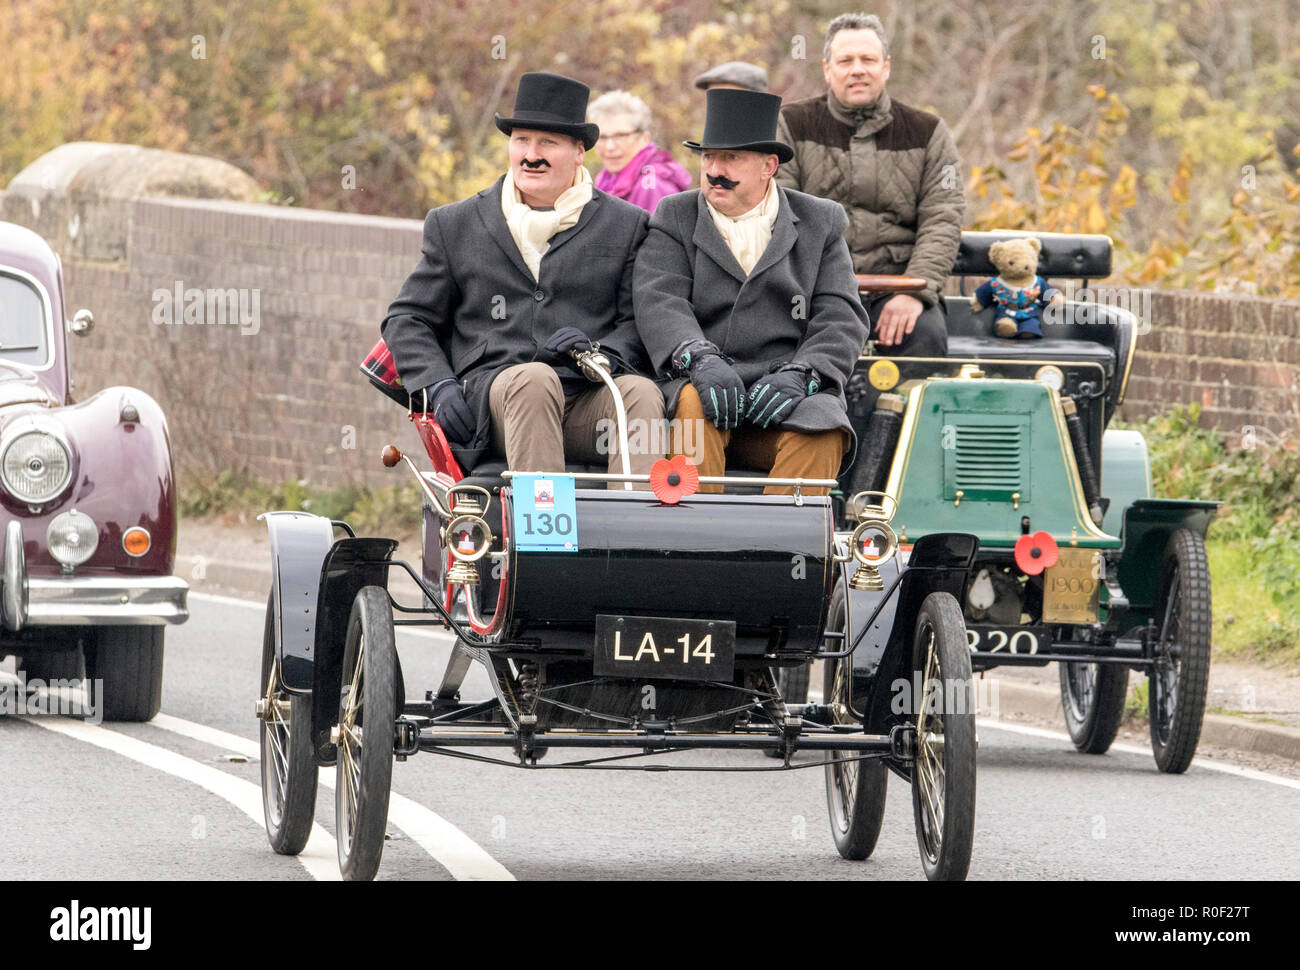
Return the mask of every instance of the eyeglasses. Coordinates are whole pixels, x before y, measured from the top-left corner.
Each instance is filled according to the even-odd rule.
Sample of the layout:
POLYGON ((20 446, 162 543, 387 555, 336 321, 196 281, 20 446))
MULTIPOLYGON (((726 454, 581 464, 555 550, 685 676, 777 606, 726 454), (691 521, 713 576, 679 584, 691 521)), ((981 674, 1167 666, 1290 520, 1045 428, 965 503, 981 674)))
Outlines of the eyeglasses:
POLYGON ((601 133, 597 141, 612 142, 625 142, 637 135, 642 133, 645 129, 639 129, 624 132, 610 133, 601 133))

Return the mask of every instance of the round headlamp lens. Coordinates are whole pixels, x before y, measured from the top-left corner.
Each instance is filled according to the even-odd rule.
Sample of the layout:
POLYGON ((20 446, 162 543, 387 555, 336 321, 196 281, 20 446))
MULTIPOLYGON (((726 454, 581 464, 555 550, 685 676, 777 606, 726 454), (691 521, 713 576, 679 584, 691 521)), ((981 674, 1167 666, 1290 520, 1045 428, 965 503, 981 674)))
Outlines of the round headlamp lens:
POLYGON ((76 510, 71 510, 54 517, 47 530, 47 546, 52 556, 61 563, 68 566, 77 566, 89 559, 95 552, 98 542, 98 529, 91 517, 76 510))
POLYGON ((71 463, 69 454, 63 443, 53 435, 39 430, 22 433, 8 445, 0 462, 0 473, 5 487, 15 498, 30 504, 38 504, 54 498, 67 486, 71 475, 71 463))

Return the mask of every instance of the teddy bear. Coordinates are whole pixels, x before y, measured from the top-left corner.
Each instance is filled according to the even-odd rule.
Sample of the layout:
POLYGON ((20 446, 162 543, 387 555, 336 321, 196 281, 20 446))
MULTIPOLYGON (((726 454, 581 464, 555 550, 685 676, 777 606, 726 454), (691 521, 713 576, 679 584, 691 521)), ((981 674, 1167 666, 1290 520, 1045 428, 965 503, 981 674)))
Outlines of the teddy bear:
POLYGON ((979 286, 971 300, 973 311, 995 305, 996 336, 1003 338, 1037 339, 1042 337, 1041 308, 1049 305, 1060 307, 1065 301, 1063 294, 1036 273, 1041 245, 1040 240, 1031 237, 1006 239, 992 244, 989 250, 989 259, 999 272, 998 276, 979 286))

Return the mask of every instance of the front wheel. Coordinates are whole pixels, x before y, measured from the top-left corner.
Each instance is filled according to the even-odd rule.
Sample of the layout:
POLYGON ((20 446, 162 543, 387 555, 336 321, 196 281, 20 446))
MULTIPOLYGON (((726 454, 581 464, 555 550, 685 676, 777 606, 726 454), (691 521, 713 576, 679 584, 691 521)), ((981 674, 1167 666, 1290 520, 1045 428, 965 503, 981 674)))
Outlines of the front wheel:
POLYGON ((1173 533, 1166 548, 1154 617, 1158 631, 1150 677, 1150 730, 1153 752, 1159 771, 1166 773, 1183 773, 1191 763, 1199 740, 1208 688, 1211 642, 1211 587, 1204 541, 1194 532, 1182 528, 1173 533))
POLYGON ((311 740, 312 696, 287 692, 281 684, 276 659, 274 597, 268 599, 261 668, 263 711, 260 724, 261 776, 265 824, 271 848, 279 854, 296 855, 307 845, 314 819, 318 776, 311 740))
POLYGON ((338 858, 344 880, 365 881, 374 879, 382 856, 389 803, 394 752, 394 726, 396 718, 396 656, 392 610, 385 589, 369 585, 358 592, 349 619, 342 666, 343 678, 339 708, 336 801, 338 858))
POLYGON ((1117 735, 1123 715, 1128 683, 1128 668, 1113 664, 1081 663, 1060 663, 1059 670, 1062 704, 1067 729, 1077 750, 1091 754, 1103 754, 1108 750, 1117 735))
POLYGON ((960 607, 953 595, 938 591, 927 596, 918 614, 913 649, 913 672, 920 674, 921 696, 913 698, 916 729, 916 753, 912 776, 912 797, 917 838, 924 870, 929 880, 963 880, 967 874, 972 850, 975 807, 976 749, 974 694, 968 643, 960 607))
MULTIPOLYGON (((856 861, 868 858, 875 848, 882 825, 887 789, 887 770, 881 758, 856 759, 853 751, 828 751, 826 755, 825 780, 832 834, 837 850, 843 858, 856 861)), ((823 661, 823 696, 836 724, 858 724, 852 705, 852 658, 837 658, 823 661)), ((844 586, 837 585, 831 601, 827 629, 828 633, 844 632, 846 614, 844 586)), ((842 641, 830 641, 826 649, 830 651, 842 646, 842 641)))
POLYGON ((85 662, 91 708, 97 710, 105 721, 147 722, 157 715, 161 706, 163 664, 164 626, 106 626, 96 628, 87 644, 85 662))

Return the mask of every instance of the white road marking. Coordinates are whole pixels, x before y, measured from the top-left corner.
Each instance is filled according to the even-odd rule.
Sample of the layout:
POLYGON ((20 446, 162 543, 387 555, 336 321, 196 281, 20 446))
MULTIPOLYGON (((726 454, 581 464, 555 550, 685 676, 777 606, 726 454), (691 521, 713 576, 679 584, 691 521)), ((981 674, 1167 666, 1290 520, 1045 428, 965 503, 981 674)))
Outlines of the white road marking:
MULTIPOLYGON (((48 730, 113 752, 149 767, 198 785, 242 811, 261 828, 265 825, 261 791, 256 785, 172 751, 106 728, 74 719, 57 717, 29 717, 22 720, 48 730)), ((321 881, 337 881, 341 880, 334 841, 321 826, 314 824, 307 846, 296 858, 312 877, 321 881)))
MULTIPOLYGON (((514 880, 514 876, 488 853, 452 823, 426 807, 393 791, 390 795, 389 819, 450 873, 456 880, 514 880)), ((222 730, 165 714, 160 714, 150 723, 155 726, 220 748, 253 757, 260 757, 260 744, 222 730)), ((320 769, 320 783, 333 790, 336 775, 328 769, 320 769)))
MULTIPOLYGON (((190 599, 205 601, 220 605, 237 606, 254 609, 260 613, 265 614, 266 603, 214 594, 204 593, 191 591, 188 595, 190 599)), ((395 628, 398 636, 407 635, 448 642, 454 642, 455 636, 450 631, 432 630, 427 630, 414 627, 403 626, 395 628)))
MULTIPOLYGON (((1245 778, 1300 790, 1300 780, 1293 779, 1240 766, 1195 758, 1191 766, 1234 775, 1245 778)), ((976 720, 979 726, 992 728, 1022 735, 1071 743, 1068 734, 1039 727, 981 717, 976 720)), ((1138 755, 1151 756, 1151 748, 1124 742, 1115 742, 1110 749, 1138 755)))

